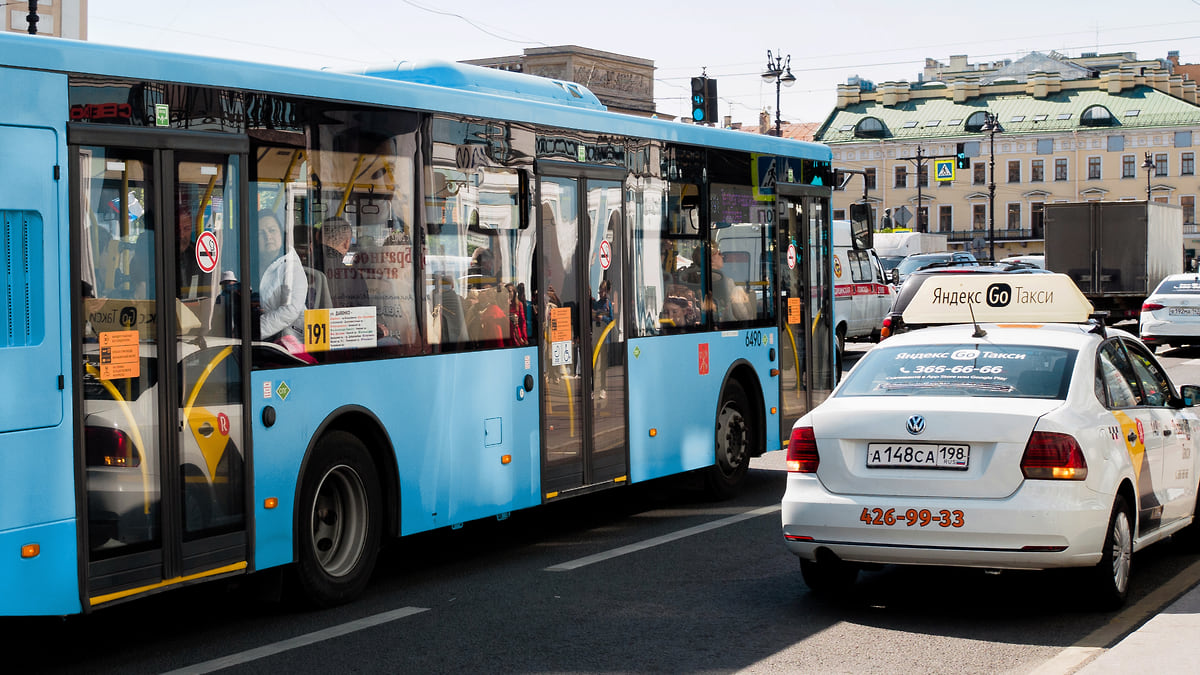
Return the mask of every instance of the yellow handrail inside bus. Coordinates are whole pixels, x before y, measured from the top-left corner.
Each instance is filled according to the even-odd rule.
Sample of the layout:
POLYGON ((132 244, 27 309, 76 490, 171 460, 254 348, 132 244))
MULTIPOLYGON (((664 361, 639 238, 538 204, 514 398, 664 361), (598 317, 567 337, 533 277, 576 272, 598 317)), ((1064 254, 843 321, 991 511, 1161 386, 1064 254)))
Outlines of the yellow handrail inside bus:
POLYGON ((205 367, 190 391, 187 402, 184 407, 184 412, 183 416, 185 424, 189 421, 191 410, 200 391, 209 376, 219 363, 229 356, 232 352, 233 346, 231 345, 224 348, 213 357, 205 367))
POLYGON ((790 324, 785 324, 787 332, 791 345, 797 382, 797 389, 798 391, 801 385, 800 376, 801 371, 799 365, 798 353, 793 331, 790 324))
POLYGON ((353 191, 355 181, 366 155, 361 154, 357 157, 355 167, 350 173, 345 190, 335 215, 338 217, 343 217, 344 209, 353 191))
POLYGON ((615 319, 607 324, 595 346, 592 359, 592 368, 595 369, 600 349, 615 324, 615 319))
POLYGON ((110 381, 101 378, 99 369, 90 364, 85 364, 86 371, 97 379, 106 390, 112 395, 123 415, 134 437, 135 449, 140 458, 139 467, 143 483, 144 505, 144 512, 149 515, 150 505, 149 480, 146 456, 143 449, 144 445, 140 432, 140 428, 130 412, 127 400, 110 381))

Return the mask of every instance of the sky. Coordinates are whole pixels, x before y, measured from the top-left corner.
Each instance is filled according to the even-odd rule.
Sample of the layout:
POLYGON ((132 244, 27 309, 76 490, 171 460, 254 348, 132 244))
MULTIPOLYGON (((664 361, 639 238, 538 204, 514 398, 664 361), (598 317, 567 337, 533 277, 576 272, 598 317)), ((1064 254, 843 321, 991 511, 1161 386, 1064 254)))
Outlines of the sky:
POLYGON ((703 72, 718 81, 719 117, 754 125, 763 109, 775 116, 776 84, 762 82, 768 51, 789 58, 796 84, 781 89, 780 111, 784 122, 822 122, 835 105, 837 85, 856 75, 877 83, 892 80, 917 81, 927 58, 947 63, 951 55, 966 54, 971 64, 1018 58, 1035 50, 1077 56, 1084 52, 1134 52, 1141 58, 1163 58, 1176 49, 1182 63, 1200 63, 1200 0, 1165 0, 1146 4, 1117 0, 900 1, 860 0, 849 2, 782 0, 751 5, 707 0, 602 0, 592 3, 520 0, 338 0, 89 0, 88 41, 302 67, 344 70, 405 60, 459 60, 515 55, 527 48, 573 45, 652 60, 657 68, 654 87, 657 109, 667 115, 689 117, 690 78, 703 72))

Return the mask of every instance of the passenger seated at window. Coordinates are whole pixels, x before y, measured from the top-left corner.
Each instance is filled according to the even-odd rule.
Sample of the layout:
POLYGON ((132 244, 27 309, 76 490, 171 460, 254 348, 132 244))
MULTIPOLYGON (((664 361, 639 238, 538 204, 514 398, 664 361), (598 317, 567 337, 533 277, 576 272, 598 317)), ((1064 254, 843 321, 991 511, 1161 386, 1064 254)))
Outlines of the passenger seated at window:
POLYGON ((319 260, 329 285, 331 301, 334 307, 356 307, 371 305, 366 280, 355 266, 355 257, 350 251, 352 236, 351 226, 346 220, 339 218, 328 218, 321 227, 322 254, 319 260))
POLYGON ((263 210, 258 213, 258 237, 259 269, 263 270, 258 290, 260 314, 260 338, 267 341, 276 341, 289 347, 287 343, 300 344, 303 331, 303 314, 308 294, 308 282, 299 257, 292 247, 286 246, 283 229, 279 221, 271 211, 263 210))

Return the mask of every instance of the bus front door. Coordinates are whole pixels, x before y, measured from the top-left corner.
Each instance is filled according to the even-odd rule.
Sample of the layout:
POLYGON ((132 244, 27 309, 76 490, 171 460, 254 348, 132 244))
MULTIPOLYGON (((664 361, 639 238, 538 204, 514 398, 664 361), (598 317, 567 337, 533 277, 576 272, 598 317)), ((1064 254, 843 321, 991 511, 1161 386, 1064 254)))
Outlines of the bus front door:
POLYGON ((73 233, 82 297, 77 315, 79 435, 85 482, 80 521, 86 521, 87 578, 85 608, 192 579, 240 571, 247 566, 244 383, 248 311, 238 290, 242 272, 242 152, 233 140, 214 153, 212 141, 205 140, 205 151, 188 152, 180 141, 167 145, 160 136, 139 131, 81 130, 71 135, 78 180, 73 181, 73 233))
POLYGON ((541 176, 539 219, 540 276, 537 302, 542 321, 542 494, 546 501, 579 490, 601 487, 625 480, 628 475, 624 300, 625 247, 622 208, 622 182, 606 170, 599 175, 541 176))
POLYGON ((828 396, 835 383, 832 274, 830 250, 830 223, 828 219, 828 190, 808 186, 779 184, 779 297, 781 438, 786 442, 796 421, 828 396))

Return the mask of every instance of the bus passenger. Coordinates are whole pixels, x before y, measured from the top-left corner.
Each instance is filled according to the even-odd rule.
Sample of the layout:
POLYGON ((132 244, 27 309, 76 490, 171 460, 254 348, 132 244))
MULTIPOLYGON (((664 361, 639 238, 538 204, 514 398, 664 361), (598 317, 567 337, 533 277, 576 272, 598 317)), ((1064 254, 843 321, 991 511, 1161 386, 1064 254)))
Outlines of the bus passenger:
POLYGON ((352 231, 350 223, 341 218, 332 217, 325 220, 321 228, 322 248, 323 253, 319 261, 328 280, 333 307, 356 307, 370 304, 368 289, 365 278, 354 265, 354 255, 349 252, 352 238, 352 231))
POLYGON ((264 269, 258 290, 261 314, 260 319, 260 333, 263 340, 279 342, 289 336, 299 339, 302 335, 303 317, 308 291, 307 279, 298 255, 293 248, 285 244, 283 229, 278 219, 269 209, 258 212, 258 238, 260 269, 264 269))

